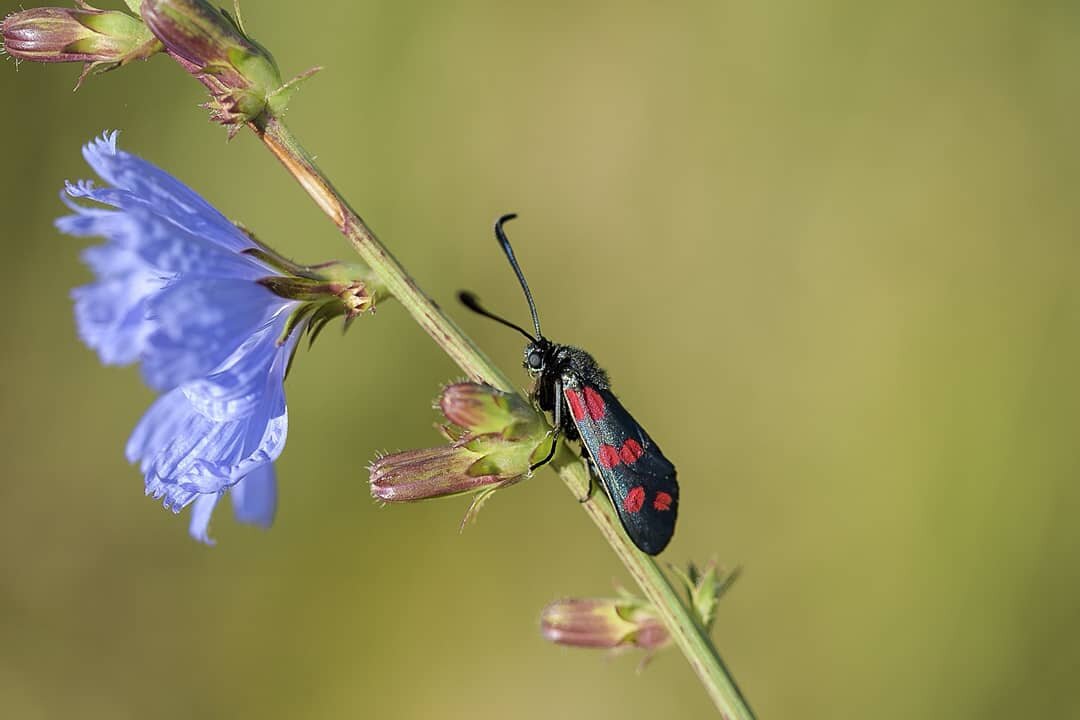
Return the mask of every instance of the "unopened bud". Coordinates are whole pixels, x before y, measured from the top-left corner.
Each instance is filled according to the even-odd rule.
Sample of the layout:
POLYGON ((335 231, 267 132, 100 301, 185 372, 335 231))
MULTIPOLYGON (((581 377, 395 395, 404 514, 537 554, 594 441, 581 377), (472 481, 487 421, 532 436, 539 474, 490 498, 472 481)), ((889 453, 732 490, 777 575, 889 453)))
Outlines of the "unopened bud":
POLYGON ((512 479, 515 475, 503 476, 476 465, 484 456, 467 448, 465 444, 458 443, 449 446, 409 451, 384 456, 375 461, 370 468, 371 493, 376 499, 386 502, 408 502, 456 495, 479 490, 512 479))
POLYGON ((541 616, 541 631, 544 637, 554 643, 575 647, 608 649, 639 648, 652 653, 668 645, 671 639, 670 634, 651 606, 639 599, 628 596, 621 598, 572 598, 555 601, 543 609, 541 616))
POLYGON ((521 479, 528 474, 531 464, 543 446, 544 433, 527 439, 507 439, 497 432, 481 435, 467 435, 448 446, 408 451, 386 455, 376 460, 370 467, 371 492, 376 499, 386 502, 409 502, 456 495, 491 488, 504 487, 521 479))
POLYGON ((526 401, 518 395, 499 391, 489 386, 475 383, 456 383, 446 387, 440 397, 439 407, 448 421, 456 425, 477 434, 497 432, 510 436, 518 435, 531 429, 536 423, 536 413, 526 401))
POLYGON ((438 403, 453 427, 443 428, 453 442, 448 446, 395 453, 378 458, 370 467, 371 492, 376 499, 386 502, 408 502, 480 491, 466 517, 466 522, 493 491, 515 483, 529 474, 531 466, 546 455, 552 441, 547 432, 547 425, 537 411, 521 398, 485 385, 461 383, 447 386, 438 403))
POLYGON ((230 127, 231 133, 235 133, 242 124, 255 118, 266 110, 274 114, 283 112, 294 87, 294 83, 283 84, 276 62, 269 51, 245 34, 237 21, 226 12, 202 0, 143 0, 141 7, 142 16, 154 35, 162 41, 169 53, 209 89, 212 98, 208 105, 212 119, 230 127))
MULTIPOLYGON (((646 650, 646 661, 657 651, 669 645, 671 641, 670 633, 652 604, 619 588, 617 598, 569 598, 556 601, 544 608, 541 615, 541 632, 546 639, 557 644, 588 648, 604 648, 616 650, 635 647, 646 650)), ((706 632, 711 628, 718 600, 739 575, 738 569, 728 572, 719 569, 714 559, 701 568, 692 564, 685 570, 673 566, 672 570, 683 585, 696 620, 706 632)))
POLYGON ((37 62, 84 62, 84 68, 79 83, 91 72, 104 72, 138 59, 145 59, 162 50, 162 45, 139 19, 120 11, 102 11, 80 1, 79 8, 38 8, 14 13, 5 18, 1 24, 4 50, 15 59, 37 62))

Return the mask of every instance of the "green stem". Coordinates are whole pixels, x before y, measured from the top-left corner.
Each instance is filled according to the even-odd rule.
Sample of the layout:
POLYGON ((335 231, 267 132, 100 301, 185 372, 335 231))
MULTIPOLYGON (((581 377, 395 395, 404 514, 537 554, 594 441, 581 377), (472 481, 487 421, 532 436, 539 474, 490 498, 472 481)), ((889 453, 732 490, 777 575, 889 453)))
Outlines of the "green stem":
MULTIPOLYGON (((513 392, 515 385, 472 342, 435 302, 424 293, 322 173, 279 118, 262 116, 250 124, 251 128, 352 244, 357 253, 383 282, 388 290, 435 341, 473 380, 513 392)), ((637 550, 622 530, 613 509, 603 493, 593 493, 592 499, 582 505, 660 615, 721 713, 730 720, 752 720, 753 715, 707 634, 699 625, 653 559, 637 550)), ((589 487, 588 469, 580 458, 563 446, 553 465, 575 497, 584 497, 589 487)))

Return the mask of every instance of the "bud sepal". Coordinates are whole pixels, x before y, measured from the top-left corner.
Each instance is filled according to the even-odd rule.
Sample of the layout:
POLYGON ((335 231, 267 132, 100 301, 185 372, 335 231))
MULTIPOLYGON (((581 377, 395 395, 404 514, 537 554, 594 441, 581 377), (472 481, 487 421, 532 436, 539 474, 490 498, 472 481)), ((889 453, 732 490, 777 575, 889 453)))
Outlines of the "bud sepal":
POLYGON ((685 570, 675 565, 670 566, 671 571, 682 583, 687 594, 687 599, 694 616, 704 630, 709 631, 714 621, 718 601, 740 575, 741 569, 737 567, 730 572, 719 570, 716 560, 712 559, 699 569, 692 561, 685 570))
POLYGON ((298 303, 284 329, 280 342, 284 342, 296 327, 305 324, 310 347, 329 322, 339 317, 344 317, 343 331, 347 331, 355 319, 366 312, 375 313, 376 301, 390 297, 381 280, 365 265, 358 263, 329 262, 313 266, 301 266, 277 254, 248 233, 249 238, 260 246, 244 252, 280 272, 255 281, 277 296, 298 303))

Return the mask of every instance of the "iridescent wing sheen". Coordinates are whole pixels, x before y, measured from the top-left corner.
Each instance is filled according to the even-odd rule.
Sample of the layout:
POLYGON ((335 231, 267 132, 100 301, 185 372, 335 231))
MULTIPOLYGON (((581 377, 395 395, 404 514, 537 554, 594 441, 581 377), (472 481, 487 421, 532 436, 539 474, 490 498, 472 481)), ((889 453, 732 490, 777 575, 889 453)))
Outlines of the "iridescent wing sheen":
POLYGON ((625 530, 636 546, 647 554, 656 555, 666 547, 674 532, 677 513, 679 492, 675 468, 641 426, 630 414, 610 390, 594 388, 590 386, 570 387, 563 383, 566 406, 600 477, 600 481, 614 506, 625 530))

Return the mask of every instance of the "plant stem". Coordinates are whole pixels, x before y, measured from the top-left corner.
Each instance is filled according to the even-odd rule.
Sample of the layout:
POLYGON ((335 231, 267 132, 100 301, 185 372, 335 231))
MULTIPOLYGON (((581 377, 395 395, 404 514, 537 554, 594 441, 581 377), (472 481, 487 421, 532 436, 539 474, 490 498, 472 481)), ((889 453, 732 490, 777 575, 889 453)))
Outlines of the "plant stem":
MULTIPOLYGON (((333 222, 394 296, 423 328, 473 380, 514 392, 513 384, 414 281, 317 167, 280 119, 263 114, 249 126, 333 222)), ((636 549, 622 530, 614 511, 603 493, 593 493, 592 498, 582 505, 660 615, 719 710, 728 720, 752 720, 753 715, 707 634, 699 625, 654 560, 636 549)), ((552 464, 576 498, 584 497, 591 483, 584 462, 564 445, 552 464)))

